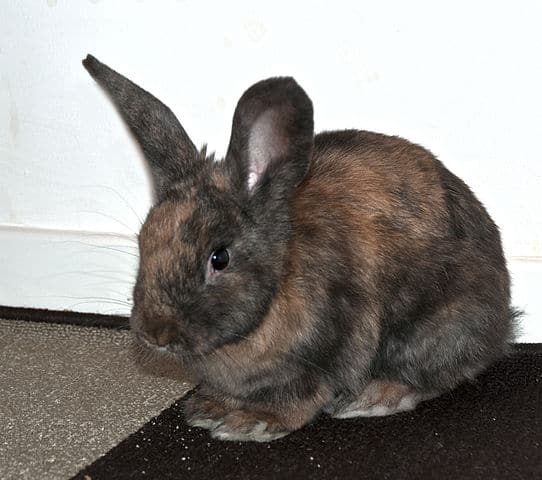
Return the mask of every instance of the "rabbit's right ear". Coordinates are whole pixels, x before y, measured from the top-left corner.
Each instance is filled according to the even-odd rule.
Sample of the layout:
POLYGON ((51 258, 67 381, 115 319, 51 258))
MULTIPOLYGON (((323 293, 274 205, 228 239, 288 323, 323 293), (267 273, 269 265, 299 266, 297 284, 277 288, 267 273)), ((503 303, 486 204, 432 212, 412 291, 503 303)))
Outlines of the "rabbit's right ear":
POLYGON ((187 177, 198 171, 198 151, 175 116, 169 108, 152 95, 126 78, 100 62, 90 54, 82 63, 92 77, 101 85, 110 97, 141 147, 150 167, 153 178, 156 196, 160 199, 165 193, 170 185, 187 177))

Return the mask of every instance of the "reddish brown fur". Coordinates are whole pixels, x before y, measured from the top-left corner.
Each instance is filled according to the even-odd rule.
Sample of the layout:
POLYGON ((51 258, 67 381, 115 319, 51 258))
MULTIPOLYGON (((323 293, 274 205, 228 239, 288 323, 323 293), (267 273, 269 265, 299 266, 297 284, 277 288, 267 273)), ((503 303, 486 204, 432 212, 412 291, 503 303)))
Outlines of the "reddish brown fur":
MULTIPOLYGON (((422 248, 429 231, 437 236, 443 233, 438 218, 444 215, 443 191, 430 156, 425 150, 397 137, 387 137, 376 134, 367 134, 383 144, 383 150, 365 151, 362 143, 348 151, 329 149, 315 152, 311 169, 291 200, 292 223, 296 226, 289 250, 290 256, 280 289, 260 326, 243 341, 225 346, 216 352, 216 367, 231 379, 230 369, 239 368, 245 373, 256 372, 269 368, 281 360, 280 353, 290 352, 297 343, 307 338, 315 327, 313 315, 307 302, 309 292, 325 291, 325 279, 315 275, 308 284, 304 279, 309 255, 313 247, 313 239, 304 237, 301 233, 309 227, 319 231, 322 246, 327 247, 327 254, 331 258, 335 255, 337 242, 349 243, 357 256, 352 262, 354 274, 365 278, 365 284, 370 292, 377 271, 386 261, 386 254, 390 251, 405 248, 422 248), (408 188, 411 195, 416 195, 419 208, 424 211, 420 218, 405 213, 402 235, 382 225, 381 218, 393 216, 399 205, 391 192, 398 188, 408 188), (313 208, 325 198, 325 208, 319 213, 313 208), (420 246, 413 245, 412 239, 418 239, 420 246)), ((378 291, 373 288, 374 301, 373 312, 361 312, 356 326, 358 333, 356 341, 374 343, 371 349, 375 349, 381 326, 378 320, 378 291)))
POLYGON ((335 131, 314 135, 313 108, 309 97, 291 77, 272 78, 256 83, 243 94, 234 113, 231 139, 224 161, 216 165, 204 149, 199 153, 171 111, 155 97, 89 55, 83 65, 109 93, 148 159, 158 200, 140 234, 140 264, 131 323, 138 338, 178 354, 192 368, 203 389, 187 404, 188 421, 197 420, 217 438, 267 441, 301 427, 322 409, 338 417, 364 413, 355 409, 362 399, 385 403, 410 395, 401 384, 419 391, 396 408, 411 408, 428 394, 449 389, 483 370, 506 351, 518 313, 510 307, 509 281, 497 227, 468 187, 427 151, 404 140, 362 131, 335 131), (394 380, 395 385, 380 384, 381 379, 394 380))

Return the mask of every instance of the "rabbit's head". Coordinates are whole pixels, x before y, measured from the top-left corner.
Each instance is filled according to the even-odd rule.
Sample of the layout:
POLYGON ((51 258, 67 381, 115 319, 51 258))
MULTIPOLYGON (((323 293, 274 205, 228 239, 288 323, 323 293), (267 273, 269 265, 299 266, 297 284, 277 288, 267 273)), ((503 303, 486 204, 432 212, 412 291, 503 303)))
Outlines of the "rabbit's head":
POLYGON ((313 142, 313 115, 311 100, 292 78, 273 78, 256 83, 241 96, 234 115, 230 142, 225 159, 218 161, 198 151, 171 110, 150 94, 89 55, 83 65, 109 95, 141 147, 150 167, 157 200, 146 218, 139 236, 140 265, 134 292, 134 303, 131 321, 132 328, 143 341, 181 355, 204 355, 226 344, 238 342, 259 326, 280 284, 287 259, 290 226, 288 204, 291 194, 303 180, 309 168, 313 142))

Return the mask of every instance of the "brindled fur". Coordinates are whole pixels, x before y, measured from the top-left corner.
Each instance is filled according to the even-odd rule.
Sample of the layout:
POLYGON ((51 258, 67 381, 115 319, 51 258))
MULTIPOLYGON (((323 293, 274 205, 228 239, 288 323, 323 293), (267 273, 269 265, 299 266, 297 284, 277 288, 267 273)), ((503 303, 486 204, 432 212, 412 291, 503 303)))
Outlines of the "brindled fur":
POLYGON ((361 415, 380 415, 413 408, 418 402, 440 394, 477 375, 506 352, 513 335, 515 312, 510 306, 510 282, 497 227, 469 188, 428 151, 401 138, 354 130, 313 133, 312 102, 292 78, 273 78, 255 84, 241 97, 234 116, 231 140, 225 159, 218 162, 197 151, 171 111, 150 94, 90 56, 83 64, 107 91, 148 157, 158 197, 139 234, 140 264, 135 291, 131 325, 140 341, 178 357, 201 385, 185 405, 188 423, 209 429, 214 437, 233 440, 273 440, 301 427, 324 411, 339 418, 361 415), (213 250, 227 247, 231 261, 224 271, 209 274, 208 260, 213 250))

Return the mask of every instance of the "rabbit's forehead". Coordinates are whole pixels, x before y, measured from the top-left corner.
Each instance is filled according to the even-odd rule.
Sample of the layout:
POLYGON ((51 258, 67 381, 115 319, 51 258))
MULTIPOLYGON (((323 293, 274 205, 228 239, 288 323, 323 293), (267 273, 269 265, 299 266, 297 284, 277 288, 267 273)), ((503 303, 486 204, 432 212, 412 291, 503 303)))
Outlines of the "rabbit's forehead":
POLYGON ((140 233, 139 239, 141 257, 152 256, 159 251, 163 251, 163 256, 188 259, 196 256, 200 250, 207 248, 216 230, 217 225, 225 227, 237 220, 235 216, 219 197, 209 195, 199 191, 191 195, 166 200, 151 210, 140 233))
MULTIPOLYGON (((140 266, 143 276, 149 281, 159 281, 162 285, 179 278, 179 270, 183 265, 188 266, 196 262, 198 257, 197 242, 191 239, 196 235, 187 234, 195 217, 198 217, 196 202, 192 199, 188 198, 181 200, 166 200, 152 210, 149 214, 143 226, 139 236, 140 252, 140 266)), ((183 272, 185 277, 190 272, 183 272)))
POLYGON ((160 244, 170 244, 175 241, 181 230, 180 227, 185 224, 193 215, 196 210, 196 204, 194 200, 188 197, 183 200, 166 200, 150 212, 140 233, 140 245, 143 250, 155 247, 160 244))

